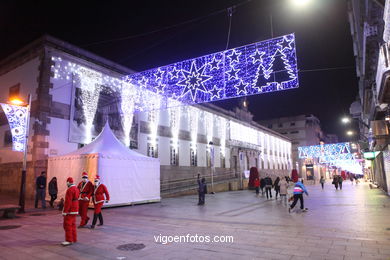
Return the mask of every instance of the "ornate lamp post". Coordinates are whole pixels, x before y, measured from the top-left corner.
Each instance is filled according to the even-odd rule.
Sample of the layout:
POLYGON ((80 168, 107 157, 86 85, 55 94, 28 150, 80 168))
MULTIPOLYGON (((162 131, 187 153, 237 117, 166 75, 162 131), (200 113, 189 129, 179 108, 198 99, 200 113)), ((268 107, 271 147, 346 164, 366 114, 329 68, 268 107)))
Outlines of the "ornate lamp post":
POLYGON ((25 199, 26 181, 27 159, 28 144, 29 128, 29 124, 31 101, 31 95, 28 95, 28 102, 26 105, 21 99, 13 99, 8 102, 10 104, 1 104, 4 111, 8 120, 10 127, 12 136, 13 148, 14 151, 23 151, 23 160, 21 180, 21 185, 19 199, 19 207, 20 205, 19 213, 25 213, 25 199))

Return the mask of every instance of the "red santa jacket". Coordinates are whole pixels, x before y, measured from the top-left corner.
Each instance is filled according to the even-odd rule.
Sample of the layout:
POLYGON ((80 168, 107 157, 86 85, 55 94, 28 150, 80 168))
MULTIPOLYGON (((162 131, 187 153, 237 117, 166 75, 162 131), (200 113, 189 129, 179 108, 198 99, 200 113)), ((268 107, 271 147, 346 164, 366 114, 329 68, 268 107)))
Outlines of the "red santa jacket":
POLYGON ((87 198, 89 201, 91 197, 94 190, 93 184, 92 183, 88 181, 87 183, 81 182, 77 185, 79 186, 77 187, 80 192, 79 198, 78 199, 83 201, 87 201, 83 198, 87 198), (84 184, 84 186, 82 185, 84 184))
POLYGON ((64 213, 69 214, 73 214, 77 215, 78 213, 79 206, 78 199, 79 195, 79 191, 75 185, 73 183, 67 190, 66 192, 64 205, 63 212, 64 213))
POLYGON ((110 200, 110 197, 107 189, 105 185, 103 184, 99 184, 97 187, 95 186, 93 194, 93 200, 94 204, 103 203, 105 199, 104 198, 104 194, 106 198, 106 200, 110 200))

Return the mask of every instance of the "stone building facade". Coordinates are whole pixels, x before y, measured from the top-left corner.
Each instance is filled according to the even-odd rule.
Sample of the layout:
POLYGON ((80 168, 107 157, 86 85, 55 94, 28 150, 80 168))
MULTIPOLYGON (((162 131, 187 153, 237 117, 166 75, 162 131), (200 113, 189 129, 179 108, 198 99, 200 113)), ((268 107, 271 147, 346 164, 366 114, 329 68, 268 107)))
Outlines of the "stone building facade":
MULTIPOLYGON (((224 110, 211 104, 205 104, 188 107, 184 106, 163 110, 134 113, 132 120, 130 148, 143 154, 160 158, 161 165, 161 189, 167 193, 179 189, 186 189, 194 185, 194 179, 198 172, 209 178, 211 169, 215 169, 215 182, 222 182, 238 178, 253 166, 259 167, 261 174, 288 175, 291 169, 291 142, 289 138, 249 120, 239 120, 234 112, 224 110)), ((34 178, 47 168, 47 157, 61 155, 74 151, 89 142, 75 142, 75 136, 84 134, 78 133, 75 107, 75 80, 71 77, 61 77, 57 68, 60 63, 70 66, 76 65, 102 77, 120 81, 123 76, 133 73, 132 70, 70 44, 46 35, 0 62, 0 102, 6 102, 9 96, 14 95, 27 99, 28 94, 32 95, 28 157, 27 186, 27 193, 31 198, 34 193, 34 178)), ((10 131, 5 115, 1 110, 0 117, 0 193, 15 194, 19 191, 22 154, 11 150, 10 131)), ((104 100, 99 96, 96 112, 92 117, 93 127, 98 135, 100 121, 108 120, 118 138, 123 140, 124 136, 119 129, 123 119, 121 116, 109 116, 113 106, 99 107, 100 102, 109 102, 110 96, 104 100)), ((105 86, 109 90, 111 86, 105 86)))

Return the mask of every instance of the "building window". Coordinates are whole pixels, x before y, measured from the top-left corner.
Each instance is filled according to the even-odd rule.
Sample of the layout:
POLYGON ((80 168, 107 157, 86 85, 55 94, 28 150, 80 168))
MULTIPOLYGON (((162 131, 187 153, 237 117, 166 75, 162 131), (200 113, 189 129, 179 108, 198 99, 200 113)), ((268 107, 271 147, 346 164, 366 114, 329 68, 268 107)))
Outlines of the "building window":
POLYGON ((197 159, 196 152, 196 148, 191 147, 190 150, 190 162, 191 166, 197 166, 197 159))
POLYGON ((289 134, 287 132, 283 132, 280 134, 284 135, 289 134))
POLYGON ((298 134, 300 132, 298 131, 291 131, 290 134, 298 134))
POLYGON ((270 129, 272 129, 272 124, 269 124, 268 127, 270 129))
POLYGON ((156 123, 156 114, 157 114, 155 110, 151 110, 153 111, 149 111, 148 114, 148 122, 154 123, 155 121, 156 123))
POLYGON ((20 83, 19 83, 15 85, 10 87, 9 90, 9 99, 16 98, 20 96, 20 83))
POLYGON ((291 126, 295 126, 295 122, 291 122, 290 125, 291 126))
POLYGON ((282 122, 281 124, 280 122, 278 125, 279 128, 282 128, 283 126, 282 122))
POLYGON ((12 135, 10 130, 6 130, 4 134, 4 147, 8 147, 12 146, 12 135))
POLYGON ((225 168, 226 166, 225 161, 225 157, 221 152, 220 156, 221 164, 221 168, 225 168))
POLYGON ((170 151, 170 164, 176 166, 178 165, 178 155, 177 148, 175 148, 171 146, 170 151))
POLYGON ((147 149, 147 156, 149 157, 158 158, 158 150, 157 145, 153 145, 149 143, 148 142, 147 149))

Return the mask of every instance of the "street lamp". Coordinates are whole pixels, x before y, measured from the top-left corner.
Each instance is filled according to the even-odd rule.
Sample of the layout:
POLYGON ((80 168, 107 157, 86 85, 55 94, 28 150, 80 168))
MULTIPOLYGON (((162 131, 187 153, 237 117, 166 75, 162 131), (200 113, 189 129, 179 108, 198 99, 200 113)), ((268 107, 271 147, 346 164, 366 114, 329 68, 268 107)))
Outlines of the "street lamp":
POLYGON ((27 159, 28 144, 29 130, 30 113, 31 103, 31 96, 29 93, 28 98, 28 104, 26 104, 21 100, 17 98, 14 98, 9 101, 10 104, 16 106, 23 106, 27 108, 26 125, 24 142, 23 161, 21 180, 21 185, 19 199, 19 207, 20 205, 19 213, 25 213, 25 201, 26 181, 27 159))
POLYGON ((354 132, 350 130, 345 133, 349 136, 353 136, 354 134, 354 132))
POLYGON ((311 0, 291 0, 292 3, 297 6, 303 6, 309 3, 311 0))
POLYGON ((342 123, 346 124, 351 122, 351 119, 348 117, 344 117, 341 119, 342 123))

